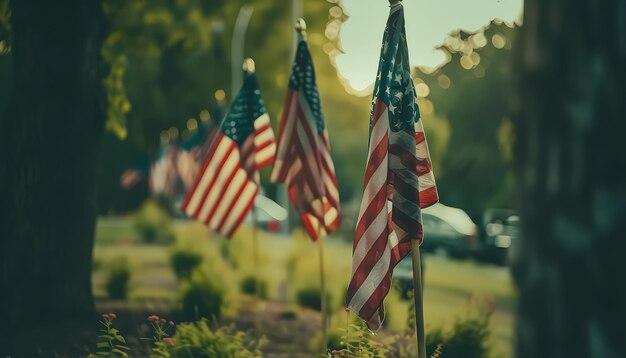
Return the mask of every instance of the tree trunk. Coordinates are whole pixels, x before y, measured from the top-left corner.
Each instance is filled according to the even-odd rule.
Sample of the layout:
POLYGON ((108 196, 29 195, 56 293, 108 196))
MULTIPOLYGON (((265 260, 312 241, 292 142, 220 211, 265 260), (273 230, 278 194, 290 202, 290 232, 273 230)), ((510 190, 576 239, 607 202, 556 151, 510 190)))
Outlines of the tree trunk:
POLYGON ((104 99, 101 87, 100 52, 104 31, 101 1, 73 0, 63 2, 26 0, 12 0, 11 5, 13 75, 12 96, 6 113, 0 113, 0 258, 0 329, 14 332, 26 326, 94 315, 94 304, 91 289, 91 263, 95 221, 96 165, 97 144, 103 129, 104 99))
POLYGON ((514 260, 513 272, 520 292, 517 351, 517 357, 626 357, 626 340, 624 336, 626 321, 626 258, 626 157, 623 143, 626 130, 623 87, 626 82, 626 1, 592 0, 526 0, 520 51, 518 55, 520 93, 516 118, 518 176, 522 192, 522 217, 524 236, 514 260))

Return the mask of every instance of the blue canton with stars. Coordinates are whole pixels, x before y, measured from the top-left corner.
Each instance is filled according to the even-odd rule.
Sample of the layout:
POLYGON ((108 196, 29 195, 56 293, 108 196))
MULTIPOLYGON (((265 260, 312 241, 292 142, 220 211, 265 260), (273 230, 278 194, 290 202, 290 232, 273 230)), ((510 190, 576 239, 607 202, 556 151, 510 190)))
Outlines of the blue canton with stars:
POLYGON ((414 84, 411 77, 404 21, 404 13, 402 5, 398 3, 392 6, 384 34, 377 76, 373 94, 372 107, 370 115, 370 127, 373 119, 375 98, 387 104, 391 129, 396 132, 403 130, 414 130, 414 123, 418 121, 420 117, 414 84))
POLYGON ((301 36, 298 42, 297 50, 289 82, 289 86, 292 90, 302 92, 307 101, 316 120, 317 129, 320 134, 325 128, 318 89, 316 82, 312 59, 305 39, 301 36))
POLYGON ((241 146, 248 136, 254 132, 254 120, 267 112, 263 101, 261 97, 257 78, 255 73, 247 74, 244 82, 221 126, 223 133, 241 146))

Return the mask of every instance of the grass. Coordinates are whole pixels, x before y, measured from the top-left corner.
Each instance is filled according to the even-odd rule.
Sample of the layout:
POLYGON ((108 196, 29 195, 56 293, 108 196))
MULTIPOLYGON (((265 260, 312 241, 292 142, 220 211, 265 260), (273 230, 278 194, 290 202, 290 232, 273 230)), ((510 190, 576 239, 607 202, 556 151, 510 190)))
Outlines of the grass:
MULTIPOLYGON (((493 297, 496 303, 491 322, 492 334, 491 339, 492 351, 496 357, 511 357, 514 332, 514 310, 516 294, 508 269, 469 261, 455 261, 432 255, 425 255, 425 273, 424 312, 427 328, 451 327, 455 320, 486 307, 486 300, 493 297)), ((289 274, 297 275, 294 285, 317 285, 319 281, 318 245, 305 238, 302 232, 296 231, 292 237, 274 235, 258 230, 261 268, 254 267, 254 258, 252 250, 252 229, 245 227, 241 228, 229 243, 221 238, 206 239, 211 236, 207 229, 199 223, 175 222, 174 226, 180 245, 191 245, 199 250, 219 250, 219 245, 233 245, 232 250, 239 256, 236 278, 240 279, 251 273, 258 273, 267 280, 269 299, 273 301, 285 301, 285 308, 289 307, 295 295, 295 287, 284 288, 289 274), (290 259, 294 254, 297 259, 296 267, 291 273, 286 269, 290 259)), ((170 246, 141 244, 129 220, 104 218, 98 221, 94 254, 101 267, 118 255, 128 256, 132 269, 131 288, 128 305, 141 306, 147 300, 161 300, 174 302, 177 296, 178 283, 169 264, 170 246)), ((351 246, 342 239, 330 237, 324 240, 327 285, 333 297, 333 305, 339 309, 349 277, 351 261, 351 246)), ((386 301, 391 330, 403 330, 408 310, 408 302, 402 301, 395 295, 386 301)), ((107 296, 104 290, 105 272, 100 266, 93 274, 93 284, 96 297, 101 299, 107 296)))

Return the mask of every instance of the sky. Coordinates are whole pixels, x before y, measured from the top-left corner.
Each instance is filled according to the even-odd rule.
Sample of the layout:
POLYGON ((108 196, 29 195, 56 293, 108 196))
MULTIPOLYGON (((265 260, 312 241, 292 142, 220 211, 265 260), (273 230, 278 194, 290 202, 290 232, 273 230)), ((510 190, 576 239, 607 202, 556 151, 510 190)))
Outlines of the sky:
MULTIPOLYGON (((509 22, 521 20, 523 0, 404 0, 402 3, 405 9, 405 18, 410 61, 413 66, 437 67, 445 61, 445 55, 434 48, 443 42, 447 34, 457 29, 475 31, 488 24, 492 19, 496 18, 509 22)), ((340 38, 344 53, 336 57, 336 63, 340 73, 349 83, 354 90, 362 91, 374 82, 379 58, 383 32, 389 12, 389 2, 385 0, 343 0, 342 5, 349 18, 341 27, 340 38)))

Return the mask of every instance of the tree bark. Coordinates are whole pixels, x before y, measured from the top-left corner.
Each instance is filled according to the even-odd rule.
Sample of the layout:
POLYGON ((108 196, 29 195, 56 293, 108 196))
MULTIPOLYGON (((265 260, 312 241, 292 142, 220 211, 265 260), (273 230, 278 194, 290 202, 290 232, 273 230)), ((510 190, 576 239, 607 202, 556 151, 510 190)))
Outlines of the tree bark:
POLYGON ((94 304, 91 289, 91 268, 96 202, 96 162, 98 142, 103 129, 104 101, 101 84, 100 52, 104 31, 102 5, 100 1, 72 0, 62 2, 26 0, 12 0, 11 5, 13 76, 12 95, 7 110, 0 119, 0 287, 0 330, 15 331, 27 326, 94 315, 94 304))
POLYGON ((517 144, 516 153, 522 196, 522 219, 524 236, 514 260, 513 273, 520 291, 517 351, 517 357, 626 357, 626 340, 624 336, 626 321, 626 258, 626 157, 623 145, 626 128, 623 87, 626 82, 626 0, 525 0, 525 15, 518 55, 519 95, 516 119, 517 144))

